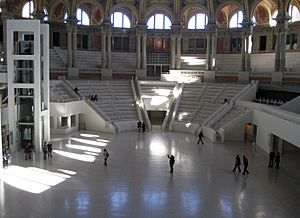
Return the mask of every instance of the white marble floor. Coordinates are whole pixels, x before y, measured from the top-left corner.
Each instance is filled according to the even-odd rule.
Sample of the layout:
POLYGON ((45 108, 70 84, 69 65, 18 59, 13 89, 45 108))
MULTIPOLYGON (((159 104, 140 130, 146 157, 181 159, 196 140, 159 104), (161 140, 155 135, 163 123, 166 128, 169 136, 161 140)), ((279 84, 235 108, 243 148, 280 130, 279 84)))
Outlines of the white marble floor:
POLYGON ((214 218, 230 217, 244 218, 265 217, 300 218, 300 173, 299 153, 289 158, 289 154, 283 155, 281 168, 277 170, 268 168, 268 155, 258 148, 248 144, 238 143, 213 144, 205 140, 205 145, 196 145, 196 137, 182 133, 172 133, 150 132, 142 133, 130 132, 113 135, 99 133, 83 132, 87 135, 74 134, 63 139, 58 137, 54 138, 54 157, 49 160, 43 160, 42 155, 35 155, 33 160, 25 161, 23 152, 14 153, 10 166, 4 170, 1 176, 0 191, 0 218, 75 218, 79 217, 90 218, 111 218, 115 217, 142 218, 152 217, 157 218, 180 218, 195 217, 214 218), (232 172, 235 157, 237 153, 248 156, 250 176, 246 176, 232 172), (109 152, 108 167, 104 166, 101 154, 93 156, 105 147, 109 152), (173 174, 169 173, 167 154, 173 154, 176 160, 173 174))

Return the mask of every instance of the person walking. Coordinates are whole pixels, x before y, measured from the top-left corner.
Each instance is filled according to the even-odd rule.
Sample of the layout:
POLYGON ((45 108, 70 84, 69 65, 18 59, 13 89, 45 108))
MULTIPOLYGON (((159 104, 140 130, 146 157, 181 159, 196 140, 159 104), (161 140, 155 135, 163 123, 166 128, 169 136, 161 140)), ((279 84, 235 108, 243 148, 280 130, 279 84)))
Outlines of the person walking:
POLYGON ((42 147, 44 158, 44 160, 47 160, 47 150, 48 152, 47 144, 45 141, 42 147))
POLYGON ((169 159, 170 173, 173 173, 173 167, 175 163, 175 157, 172 155, 167 155, 167 156, 169 159))
POLYGON ((244 169, 242 174, 245 175, 247 173, 248 176, 249 172, 247 169, 248 167, 248 160, 244 154, 243 159, 243 161, 244 169))
POLYGON ((275 157, 276 156, 274 151, 271 151, 269 154, 269 163, 268 167, 271 168, 273 167, 273 165, 275 157))
POLYGON ((234 173, 237 167, 240 173, 241 172, 240 165, 241 165, 241 161, 239 155, 237 155, 235 159, 235 165, 233 170, 232 170, 234 173))
POLYGON ((275 161, 276 167, 274 168, 279 169, 280 157, 280 153, 278 152, 275 158, 275 161))
POLYGON ((105 149, 104 148, 103 155, 104 161, 104 165, 107 166, 107 160, 109 156, 109 154, 107 150, 105 149))
POLYGON ((30 159, 30 155, 31 151, 30 152, 31 147, 31 143, 29 141, 27 145, 26 143, 24 150, 25 156, 25 160, 26 160, 30 159))
POLYGON ((202 140, 202 139, 204 136, 202 131, 200 131, 198 135, 198 140, 197 144, 199 144, 200 140, 202 144, 204 144, 202 140))
POLYGON ((143 122, 142 124, 142 128, 143 134, 145 131, 145 127, 146 129, 145 122, 143 122))
POLYGON ((47 145, 48 153, 48 157, 51 157, 52 159, 52 144, 50 141, 47 145))

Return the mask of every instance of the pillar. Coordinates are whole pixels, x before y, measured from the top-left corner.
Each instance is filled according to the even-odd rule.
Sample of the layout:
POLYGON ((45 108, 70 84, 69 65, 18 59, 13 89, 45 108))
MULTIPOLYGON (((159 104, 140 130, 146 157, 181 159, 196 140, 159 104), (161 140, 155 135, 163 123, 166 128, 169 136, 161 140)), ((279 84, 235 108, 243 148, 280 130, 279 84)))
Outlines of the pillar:
POLYGON ((278 72, 280 68, 280 40, 281 42, 280 37, 280 32, 278 27, 276 38, 275 53, 275 72, 278 72))
POLYGON ((242 38, 241 42, 242 40, 241 51, 241 70, 244 71, 245 71, 245 43, 246 45, 245 40, 246 36, 245 38, 245 33, 242 33, 242 38))
POLYGON ((176 40, 175 36, 171 36, 171 69, 175 69, 175 52, 176 40))
POLYGON ((209 34, 211 33, 207 34, 206 39, 207 37, 206 55, 206 70, 211 70, 211 34, 209 34))
POLYGON ((106 34, 103 30, 101 37, 101 48, 102 64, 102 68, 106 68, 107 63, 106 62, 106 34))
POLYGON ((175 40, 177 41, 176 46, 176 69, 180 69, 181 67, 181 37, 179 37, 175 40))
POLYGON ((145 69, 147 68, 147 62, 146 47, 147 36, 145 33, 142 37, 142 68, 145 69))
POLYGON ((73 27, 73 67, 77 67, 77 28, 75 24, 73 27))
POLYGON ((111 49, 111 40, 112 36, 111 33, 108 33, 107 38, 107 68, 111 68, 111 54, 112 56, 111 49))
POLYGON ((141 37, 140 35, 136 35, 136 68, 139 69, 141 68, 141 37))
POLYGON ((68 34, 67 43, 68 55, 67 64, 68 68, 72 67, 72 30, 70 26, 68 27, 68 31, 67 36, 68 34))

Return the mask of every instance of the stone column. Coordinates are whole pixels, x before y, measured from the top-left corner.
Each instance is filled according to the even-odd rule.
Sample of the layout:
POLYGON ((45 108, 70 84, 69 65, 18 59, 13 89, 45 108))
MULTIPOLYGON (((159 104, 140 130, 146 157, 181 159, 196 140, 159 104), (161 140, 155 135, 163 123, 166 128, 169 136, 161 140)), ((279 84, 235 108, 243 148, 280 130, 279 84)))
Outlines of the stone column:
POLYGON ((77 67, 77 27, 75 24, 73 27, 73 66, 74 68, 77 67))
POLYGON ((68 31, 67 34, 67 47, 68 51, 67 55, 68 53, 67 57, 68 55, 67 62, 67 66, 68 68, 72 67, 72 60, 73 62, 72 53, 72 30, 71 26, 68 25, 67 30, 68 31))
POLYGON ((209 70, 210 72, 211 68, 211 33, 207 33, 206 37, 207 41, 206 52, 206 70, 209 70))
POLYGON ((171 69, 175 69, 175 56, 176 40, 175 36, 172 36, 171 34, 171 69))
POLYGON ((281 42, 280 37, 280 32, 278 27, 277 30, 276 40, 275 51, 275 72, 278 72, 280 67, 280 40, 281 42))
POLYGON ((215 70, 215 63, 216 65, 215 60, 216 56, 217 44, 217 39, 216 34, 212 34, 212 36, 211 41, 212 39, 211 46, 211 66, 212 70, 215 70))
POLYGON ((102 68, 106 68, 107 63, 106 62, 106 56, 107 58, 106 51, 106 35, 105 31, 102 31, 101 38, 101 50, 102 64, 102 68))
POLYGON ((142 69, 146 69, 147 67, 147 61, 146 46, 147 38, 147 34, 143 34, 142 39, 142 69))
POLYGON ((112 56, 111 49, 111 40, 112 36, 110 31, 107 36, 107 68, 111 68, 111 54, 112 56))
POLYGON ((176 46, 176 69, 180 69, 181 67, 181 37, 179 37, 175 40, 177 41, 176 46))
POLYGON ((242 40, 241 51, 241 70, 244 71, 245 71, 245 43, 246 45, 245 40, 246 36, 245 38, 245 34, 243 31, 242 35, 242 39, 241 42, 242 40))
POLYGON ((136 68, 139 69, 141 68, 141 37, 138 33, 138 35, 136 35, 136 68))

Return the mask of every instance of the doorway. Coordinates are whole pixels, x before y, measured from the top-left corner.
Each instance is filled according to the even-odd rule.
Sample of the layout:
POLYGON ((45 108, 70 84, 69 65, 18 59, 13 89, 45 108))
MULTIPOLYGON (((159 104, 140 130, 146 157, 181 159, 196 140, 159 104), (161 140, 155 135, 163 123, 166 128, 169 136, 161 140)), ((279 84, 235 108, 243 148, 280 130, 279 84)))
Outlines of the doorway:
POLYGON ((161 130, 162 125, 165 118, 166 112, 167 111, 147 111, 149 119, 150 119, 152 126, 152 130, 156 129, 161 130))

